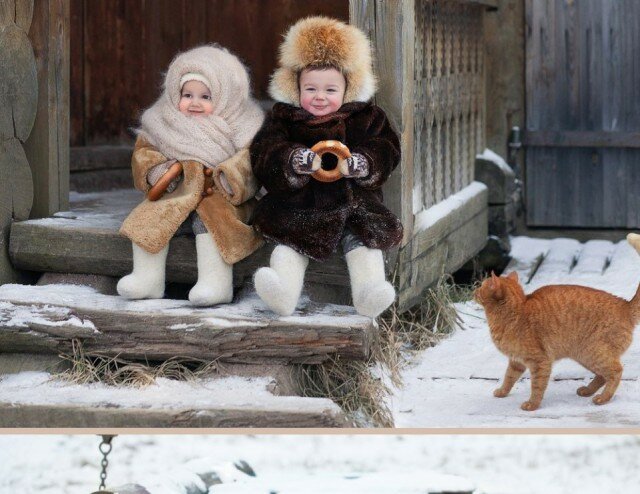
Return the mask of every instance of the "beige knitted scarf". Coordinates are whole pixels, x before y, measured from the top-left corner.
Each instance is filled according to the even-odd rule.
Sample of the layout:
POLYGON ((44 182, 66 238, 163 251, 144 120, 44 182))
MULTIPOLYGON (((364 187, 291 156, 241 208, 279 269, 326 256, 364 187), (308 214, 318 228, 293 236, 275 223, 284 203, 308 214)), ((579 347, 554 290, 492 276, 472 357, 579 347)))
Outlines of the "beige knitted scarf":
POLYGON ((145 138, 169 159, 186 160, 196 160, 212 168, 233 155, 242 148, 248 146, 263 122, 264 116, 262 109, 250 95, 249 78, 246 68, 237 58, 225 49, 215 46, 202 46, 180 54, 172 61, 166 74, 163 93, 157 101, 142 114, 140 128, 137 132, 145 138), (211 115, 195 117, 184 115, 178 109, 180 97, 180 81, 182 76, 188 73, 202 74, 209 82, 214 110, 211 115))

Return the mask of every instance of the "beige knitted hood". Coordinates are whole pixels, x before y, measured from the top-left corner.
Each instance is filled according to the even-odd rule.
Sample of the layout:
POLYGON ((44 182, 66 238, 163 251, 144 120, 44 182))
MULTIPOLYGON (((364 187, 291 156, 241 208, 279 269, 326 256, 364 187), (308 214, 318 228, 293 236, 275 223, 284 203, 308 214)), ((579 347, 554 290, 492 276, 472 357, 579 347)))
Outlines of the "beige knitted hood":
POLYGON ((261 125, 264 117, 263 112, 257 103, 250 95, 249 77, 246 69, 239 59, 221 47, 210 45, 192 49, 176 56, 169 66, 165 79, 163 93, 153 106, 146 110, 141 117, 141 126, 138 132, 168 158, 182 160, 195 160, 212 167, 227 159, 242 148, 248 146, 261 125), (182 76, 190 73, 199 74, 209 82, 214 110, 212 115, 198 117, 183 115, 178 109, 181 88, 180 83, 182 76))
POLYGON ((277 101, 299 106, 298 74, 303 69, 312 66, 332 66, 344 73, 347 81, 344 103, 355 101, 366 102, 372 98, 376 90, 376 81, 372 67, 372 57, 369 39, 360 29, 331 18, 318 16, 300 20, 289 29, 280 47, 279 58, 279 67, 272 76, 269 89, 270 96, 277 101))

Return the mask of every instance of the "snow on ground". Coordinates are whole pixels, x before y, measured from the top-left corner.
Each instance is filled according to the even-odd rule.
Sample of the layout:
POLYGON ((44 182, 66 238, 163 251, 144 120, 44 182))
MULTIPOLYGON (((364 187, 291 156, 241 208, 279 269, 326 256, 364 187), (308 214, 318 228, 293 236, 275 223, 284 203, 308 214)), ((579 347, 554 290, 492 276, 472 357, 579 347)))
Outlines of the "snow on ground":
POLYGON ((293 412, 316 412, 322 408, 331 413, 339 413, 339 407, 327 398, 304 398, 296 396, 275 396, 269 390, 269 386, 274 380, 269 377, 245 377, 233 376, 197 379, 193 381, 180 381, 157 377, 154 384, 140 388, 126 386, 114 387, 99 383, 77 385, 61 379, 55 379, 47 372, 23 372, 0 377, 0 402, 18 405, 62 405, 96 407, 178 410, 206 410, 227 409, 293 412))
MULTIPOLYGON (((640 437, 613 435, 602 436, 556 435, 412 435, 402 436, 380 435, 288 435, 221 435, 193 435, 117 436, 113 442, 113 450, 109 458, 108 484, 115 486, 134 482, 151 487, 150 494, 185 494, 176 487, 176 479, 185 477, 187 463, 210 458, 212 464, 243 459, 251 465, 260 479, 272 479, 281 494, 292 492, 286 489, 307 480, 316 490, 325 485, 334 487, 323 492, 352 494, 351 488, 336 488, 336 476, 358 473, 364 478, 375 478, 377 488, 370 491, 403 494, 428 491, 399 489, 412 479, 427 478, 438 480, 434 475, 459 475, 487 494, 548 494, 632 492, 640 482, 640 437)), ((99 437, 93 435, 55 436, 0 436, 0 492, 19 492, 23 494, 87 494, 97 489, 101 457, 98 450, 99 437)), ((263 492, 253 491, 224 490, 213 486, 209 494, 229 492, 263 492)), ((294 492, 315 492, 311 488, 294 492)))
MULTIPOLYGON (((392 401, 396 427, 640 427, 640 338, 637 333, 631 347, 623 357, 624 370, 622 382, 612 402, 602 406, 595 406, 590 399, 577 396, 576 389, 589 381, 592 374, 573 361, 565 360, 556 363, 541 408, 533 412, 522 411, 519 407, 529 397, 530 381, 527 373, 506 398, 493 398, 493 390, 498 387, 506 369, 507 358, 498 352, 491 340, 483 309, 475 301, 456 305, 462 320, 461 327, 447 340, 416 355, 404 373, 405 388, 396 391, 392 401)), ((541 254, 546 257, 525 289, 527 293, 547 284, 578 284, 605 290, 628 300, 633 296, 640 280, 640 257, 625 241, 615 244, 602 241, 592 241, 584 244, 568 239, 545 240, 517 237, 512 239, 512 255, 522 283, 527 280, 529 271, 541 254)))

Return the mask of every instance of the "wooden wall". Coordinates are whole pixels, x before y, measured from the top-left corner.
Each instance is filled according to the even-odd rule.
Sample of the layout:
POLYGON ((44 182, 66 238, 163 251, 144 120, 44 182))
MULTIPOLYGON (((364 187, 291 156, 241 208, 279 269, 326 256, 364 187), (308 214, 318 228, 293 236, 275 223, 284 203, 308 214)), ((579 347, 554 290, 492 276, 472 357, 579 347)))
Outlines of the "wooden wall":
POLYGON ((158 96, 163 73, 176 53, 204 43, 215 42, 228 48, 242 58, 251 70, 256 97, 265 98, 268 78, 276 64, 277 48, 287 27, 300 18, 310 15, 322 14, 348 20, 349 12, 349 0, 268 0, 71 0, 71 146, 129 142, 131 138, 128 129, 136 124, 140 111, 150 105, 158 96))
POLYGON ((529 226, 550 226, 604 228, 640 228, 640 81, 640 2, 633 0, 582 0, 578 1, 526 0, 526 103, 527 109, 526 158, 527 220, 529 226))

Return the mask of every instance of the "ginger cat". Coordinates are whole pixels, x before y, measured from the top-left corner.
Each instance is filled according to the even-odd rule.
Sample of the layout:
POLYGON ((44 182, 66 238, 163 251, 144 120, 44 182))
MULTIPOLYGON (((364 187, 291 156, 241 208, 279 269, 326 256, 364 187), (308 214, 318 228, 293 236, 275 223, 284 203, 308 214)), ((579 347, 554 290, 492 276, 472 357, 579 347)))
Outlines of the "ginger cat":
POLYGON ((553 285, 542 287, 526 296, 519 283, 517 273, 513 272, 507 276, 497 277, 493 272, 474 293, 475 298, 485 309, 492 339, 499 351, 510 359, 502 385, 494 391, 494 397, 506 397, 527 367, 531 373, 531 396, 521 406, 522 410, 533 411, 539 407, 549 380, 554 361, 564 358, 571 358, 595 374, 590 383, 577 389, 577 395, 585 397, 593 396, 603 385, 605 389, 593 398, 593 403, 600 405, 610 401, 620 383, 623 367, 619 359, 631 344, 634 327, 640 320, 640 285, 631 302, 597 289, 572 285, 553 285))

